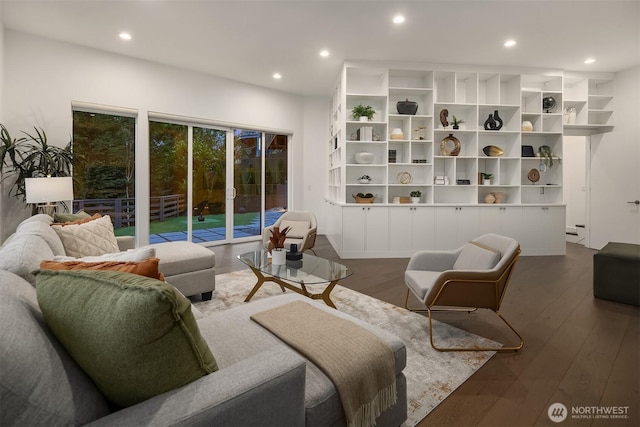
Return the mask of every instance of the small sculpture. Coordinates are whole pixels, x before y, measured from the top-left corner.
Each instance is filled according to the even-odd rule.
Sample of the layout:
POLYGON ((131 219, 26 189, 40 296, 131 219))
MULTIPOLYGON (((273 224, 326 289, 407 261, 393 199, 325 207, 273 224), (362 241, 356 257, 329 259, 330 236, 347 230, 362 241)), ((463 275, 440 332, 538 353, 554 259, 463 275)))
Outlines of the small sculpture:
POLYGON ((539 181, 540 177, 540 172, 536 169, 534 168, 529 171, 527 176, 530 181, 534 184, 539 181))
POLYGON ((443 126, 444 127, 446 128, 449 124, 447 119, 448 117, 448 110, 446 109, 442 109, 440 112, 440 121, 443 126))

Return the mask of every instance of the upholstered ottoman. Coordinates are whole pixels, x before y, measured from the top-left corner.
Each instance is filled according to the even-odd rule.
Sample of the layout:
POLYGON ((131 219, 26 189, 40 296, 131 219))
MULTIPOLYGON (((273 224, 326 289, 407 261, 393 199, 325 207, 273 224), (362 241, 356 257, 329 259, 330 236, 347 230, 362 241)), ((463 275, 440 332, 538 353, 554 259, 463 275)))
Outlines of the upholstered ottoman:
POLYGON ((640 245, 624 243, 614 243, 609 243, 598 253, 594 254, 593 273, 593 291, 595 297, 612 301, 640 306, 640 245))
POLYGON ((151 245, 156 251, 156 257, 160 259, 159 269, 165 277, 166 281, 173 285, 186 296, 202 294, 203 300, 210 300, 215 286, 215 253, 211 250, 191 242, 181 241, 161 243, 151 245))

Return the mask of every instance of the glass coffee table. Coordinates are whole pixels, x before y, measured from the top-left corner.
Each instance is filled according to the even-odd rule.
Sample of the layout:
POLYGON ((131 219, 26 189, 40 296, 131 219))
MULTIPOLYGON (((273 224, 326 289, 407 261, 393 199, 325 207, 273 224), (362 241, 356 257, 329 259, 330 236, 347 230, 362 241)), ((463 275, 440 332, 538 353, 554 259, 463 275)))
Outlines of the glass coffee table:
POLYGON ((284 292, 285 288, 313 299, 322 299, 329 307, 336 308, 329 295, 338 282, 352 274, 346 266, 323 258, 303 253, 303 259, 296 261, 287 260, 286 264, 273 266, 267 250, 260 250, 238 255, 238 259, 250 268, 256 276, 258 281, 246 298, 245 302, 249 301, 266 281, 276 282, 284 292), (321 293, 310 292, 310 288, 317 291, 323 288, 321 293))

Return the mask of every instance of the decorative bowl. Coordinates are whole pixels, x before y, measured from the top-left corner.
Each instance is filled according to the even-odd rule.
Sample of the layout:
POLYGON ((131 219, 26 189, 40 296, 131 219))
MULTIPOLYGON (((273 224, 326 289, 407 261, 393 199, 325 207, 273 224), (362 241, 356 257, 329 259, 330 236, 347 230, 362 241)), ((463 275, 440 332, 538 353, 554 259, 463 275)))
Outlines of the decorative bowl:
POLYGON ((354 158, 355 158, 355 162, 359 164, 369 164, 373 162, 374 158, 374 154, 369 152, 361 152, 359 153, 355 153, 354 158))
POLYGON ((411 101, 410 102, 407 98, 405 101, 398 101, 396 105, 398 113, 400 114, 407 115, 415 115, 418 109, 418 105, 417 102, 411 101))
POLYGON ((370 179, 359 179, 359 183, 362 184, 368 184, 370 183, 370 179))

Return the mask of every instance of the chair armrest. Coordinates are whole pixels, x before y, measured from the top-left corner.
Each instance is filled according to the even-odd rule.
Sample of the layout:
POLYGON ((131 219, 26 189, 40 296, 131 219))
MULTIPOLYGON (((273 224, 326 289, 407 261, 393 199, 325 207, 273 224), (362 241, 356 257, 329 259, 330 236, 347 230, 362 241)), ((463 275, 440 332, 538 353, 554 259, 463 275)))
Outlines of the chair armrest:
POLYGON ((306 363, 300 356, 286 347, 276 347, 201 378, 181 388, 167 392, 130 407, 121 410, 93 422, 91 426, 136 425, 171 426, 175 425, 206 426, 216 425, 225 426, 282 426, 305 425, 305 411, 304 404, 306 363))
POLYGON ((135 249, 135 238, 132 236, 116 236, 117 243, 120 250, 121 251, 125 251, 131 249, 135 249))
POLYGON ((264 228, 262 235, 263 247, 266 249, 268 246, 270 237, 272 236, 273 228, 274 230, 274 225, 272 225, 264 228))
POLYGON ((305 251, 314 247, 317 233, 317 228, 315 227, 310 229, 309 229, 302 242, 301 247, 299 250, 301 252, 305 252, 305 251))
POLYGON ((459 254, 460 249, 453 251, 420 251, 413 254, 408 263, 407 270, 412 270, 435 271, 440 272, 452 269, 459 254))

